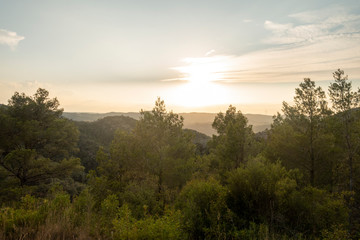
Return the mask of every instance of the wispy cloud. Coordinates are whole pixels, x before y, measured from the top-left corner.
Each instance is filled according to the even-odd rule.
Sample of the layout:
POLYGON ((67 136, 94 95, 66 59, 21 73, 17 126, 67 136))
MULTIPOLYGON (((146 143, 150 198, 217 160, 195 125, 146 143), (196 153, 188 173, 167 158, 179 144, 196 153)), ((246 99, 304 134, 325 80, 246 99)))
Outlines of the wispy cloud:
POLYGON ((330 8, 314 11, 302 12, 290 15, 288 16, 299 22, 296 26, 294 23, 275 23, 269 20, 265 21, 264 28, 272 32, 272 36, 265 40, 265 42, 273 44, 290 44, 304 42, 309 42, 311 43, 326 37, 338 38, 338 36, 347 35, 360 32, 360 15, 350 14, 345 8, 337 7, 330 7, 330 8))
MULTIPOLYGON (((338 68, 343 68, 354 79, 360 79, 360 15, 351 14, 345 9, 330 8, 322 10, 305 12, 289 15, 295 21, 284 23, 276 23, 270 20, 265 21, 264 26, 266 30, 271 32, 271 36, 264 40, 268 45, 267 49, 251 52, 247 54, 238 56, 233 55, 229 56, 223 56, 215 55, 197 59, 202 62, 201 68, 205 70, 207 62, 210 62, 209 68, 216 69, 212 66, 222 66, 222 71, 217 71, 214 76, 218 77, 212 81, 233 83, 234 82, 295 82, 300 81, 305 77, 310 77, 314 80, 328 80, 332 79, 331 73, 338 68)), ((188 67, 196 68, 196 59, 192 59, 187 66, 172 68, 182 73, 188 67)))
POLYGON ((26 38, 24 37, 16 34, 18 33, 10 31, 4 29, 0 29, 0 44, 6 45, 10 47, 10 48, 14 50, 17 46, 20 41, 26 38))

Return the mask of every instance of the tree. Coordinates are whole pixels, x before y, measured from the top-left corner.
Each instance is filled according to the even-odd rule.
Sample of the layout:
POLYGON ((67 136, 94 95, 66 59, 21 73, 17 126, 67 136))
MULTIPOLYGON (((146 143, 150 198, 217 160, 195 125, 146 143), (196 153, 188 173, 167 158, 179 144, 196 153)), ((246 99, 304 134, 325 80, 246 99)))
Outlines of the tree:
POLYGON ((264 222, 269 225, 273 229, 276 219, 281 219, 279 203, 280 200, 278 195, 283 195, 286 199, 286 194, 297 186, 295 179, 292 179, 290 174, 279 162, 271 163, 262 157, 258 157, 248 162, 247 164, 230 172, 228 176, 229 200, 229 207, 246 224, 251 221, 260 222, 264 222))
MULTIPOLYGON (((348 189, 350 192, 354 191, 354 176, 356 176, 354 168, 354 161, 359 158, 358 152, 360 145, 360 140, 359 136, 360 130, 359 112, 356 108, 359 106, 360 98, 360 89, 357 91, 352 91, 352 82, 348 80, 348 76, 344 74, 343 70, 339 69, 333 73, 334 82, 329 85, 329 93, 333 109, 336 114, 334 117, 337 124, 334 132, 337 133, 337 144, 342 150, 340 157, 341 160, 345 160, 344 162, 348 172, 347 176, 348 182, 348 189)), ((359 195, 352 193, 355 201, 350 198, 348 202, 350 208, 349 217, 349 232, 353 231, 353 223, 356 222, 356 215, 359 215, 359 212, 355 206, 355 205, 359 206, 359 195)))
POLYGON ((78 131, 72 122, 61 117, 63 109, 59 109, 59 103, 56 98, 52 99, 48 98, 49 93, 44 89, 39 88, 35 94, 31 97, 16 92, 9 101, 8 105, 1 110, 0 117, 0 164, 1 168, 8 173, 8 177, 17 179, 20 186, 31 186, 46 182, 52 178, 63 178, 70 175, 73 170, 80 169, 80 160, 71 157, 77 149, 78 131))
POLYGON ((343 70, 339 69, 333 73, 333 75, 335 82, 330 84, 329 88, 329 92, 330 98, 332 102, 332 107, 341 122, 339 126, 341 129, 341 138, 345 144, 344 143, 343 149, 344 147, 347 157, 347 161, 349 169, 349 191, 353 191, 353 164, 354 158, 359 147, 360 142, 359 136, 358 138, 360 127, 356 118, 354 109, 357 107, 360 101, 360 89, 356 92, 352 92, 352 82, 348 80, 348 76, 344 74, 343 70))
MULTIPOLYGON (((315 82, 310 80, 309 78, 305 78, 303 83, 300 84, 300 88, 295 88, 296 96, 294 97, 295 107, 299 114, 305 117, 305 121, 307 124, 307 130, 309 148, 308 149, 308 156, 310 160, 310 181, 312 185, 314 185, 315 165, 316 158, 315 154, 315 143, 317 136, 317 129, 319 126, 321 119, 328 111, 327 107, 327 103, 325 100, 325 92, 320 88, 322 87, 315 88, 315 82)), ((284 105, 286 115, 286 105, 284 105)))
POLYGON ((326 143, 327 145, 332 144, 331 135, 327 135, 324 130, 325 124, 323 120, 330 112, 327 107, 327 103, 325 99, 325 93, 319 86, 316 89, 315 82, 305 77, 304 82, 300 83, 300 87, 295 89, 294 106, 291 106, 284 101, 282 110, 285 116, 278 115, 275 119, 272 128, 269 140, 270 151, 275 158, 280 157, 284 164, 295 168, 297 167, 304 170, 308 173, 311 185, 315 186, 316 175, 321 167, 321 160, 325 160, 325 156, 328 152, 328 146, 323 145, 326 143))
POLYGON ((91 122, 79 121, 75 123, 78 128, 80 133, 78 145, 79 147, 79 152, 75 155, 80 158, 86 172, 90 170, 95 170, 97 166, 96 158, 96 154, 100 146, 105 147, 103 148, 108 149, 115 135, 115 132, 120 129, 126 132, 129 132, 134 129, 136 124, 136 120, 132 118, 123 116, 110 116, 91 122))
POLYGON ((230 172, 227 182, 228 182, 229 193, 228 206, 239 218, 238 222, 245 225, 254 222, 258 224, 265 224, 270 227, 271 233, 278 232, 285 232, 291 235, 296 235, 296 232, 300 232, 305 233, 314 237, 320 233, 322 229, 327 229, 333 225, 338 225, 344 222, 347 216, 347 209, 342 199, 325 191, 309 186, 302 188, 297 183, 301 178, 297 170, 286 170, 279 162, 271 163, 265 158, 260 156, 251 160, 244 166, 230 172))
POLYGON ((243 163, 244 163, 247 156, 247 152, 250 142, 250 138, 253 134, 252 127, 247 125, 247 120, 245 116, 239 111, 237 112, 235 107, 230 105, 225 115, 221 112, 217 114, 212 125, 213 128, 217 130, 218 136, 213 135, 213 140, 208 144, 213 148, 213 152, 217 158, 219 158, 221 168, 227 170, 239 167, 243 163))
POLYGON ((232 217, 230 211, 227 207, 226 200, 228 190, 219 183, 213 179, 207 180, 193 180, 187 183, 179 195, 177 201, 177 206, 181 211, 183 215, 182 222, 182 227, 188 234, 190 239, 232 239, 231 232, 233 227, 232 222, 232 217))
MULTIPOLYGON (((149 193, 149 189, 153 188, 155 178, 156 193, 157 203, 161 203, 161 209, 163 210, 168 199, 172 198, 165 195, 169 193, 168 189, 173 192, 182 187, 191 176, 192 172, 190 159, 195 156, 195 146, 192 141, 192 134, 183 130, 183 118, 172 112, 167 112, 165 106, 164 101, 158 98, 152 111, 147 112, 142 110, 140 119, 137 123, 135 129, 129 133, 118 131, 110 147, 110 156, 99 163, 98 174, 101 177, 108 183, 116 181, 116 186, 120 185, 122 187, 117 187, 117 193, 131 185, 142 185, 141 189, 148 192, 133 192, 137 195, 149 193)), ((107 184, 110 188, 111 184, 107 184)))

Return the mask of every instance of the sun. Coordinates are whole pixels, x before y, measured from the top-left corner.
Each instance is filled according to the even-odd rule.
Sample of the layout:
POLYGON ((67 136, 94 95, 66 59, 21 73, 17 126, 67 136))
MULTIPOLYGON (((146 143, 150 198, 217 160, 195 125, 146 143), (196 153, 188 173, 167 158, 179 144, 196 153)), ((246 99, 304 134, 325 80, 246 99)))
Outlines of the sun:
POLYGON ((200 64, 202 65, 194 65, 187 67, 189 68, 183 69, 186 71, 182 72, 186 75, 188 81, 192 83, 202 83, 211 82, 215 81, 217 77, 217 73, 213 71, 213 69, 209 66, 205 64, 200 64))
POLYGON ((212 83, 208 83, 191 82, 180 85, 173 92, 172 97, 175 101, 175 104, 178 105, 189 108, 196 108, 224 104, 227 100, 226 89, 222 86, 218 84, 212 83))
POLYGON ((190 58, 182 59, 187 65, 179 67, 171 68, 177 71, 183 76, 179 79, 191 82, 197 82, 201 83, 208 82, 220 81, 224 79, 224 74, 227 70, 226 57, 217 56, 217 57, 190 58))
POLYGON ((187 65, 180 67, 173 68, 181 74, 182 83, 173 90, 171 97, 176 104, 184 107, 195 108, 206 106, 217 105, 223 104, 227 102, 228 98, 226 89, 220 82, 224 79, 223 74, 226 70, 226 64, 221 57, 205 57, 203 58, 187 58, 183 61, 187 63, 187 65))

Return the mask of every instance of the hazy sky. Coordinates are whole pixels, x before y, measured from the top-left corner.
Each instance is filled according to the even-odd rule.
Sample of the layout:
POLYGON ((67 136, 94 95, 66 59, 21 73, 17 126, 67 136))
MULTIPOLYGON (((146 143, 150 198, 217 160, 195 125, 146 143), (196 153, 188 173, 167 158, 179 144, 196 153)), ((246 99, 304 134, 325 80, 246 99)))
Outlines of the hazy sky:
POLYGON ((246 113, 273 114, 280 109, 282 100, 291 101, 294 95, 294 90, 304 77, 309 77, 326 90, 332 78, 332 73, 338 68, 344 69, 356 88, 360 85, 360 4, 358 0, 350 1, 264 1, 219 1, 168 1, 99 1, 35 1, 0 0, 0 103, 6 103, 15 91, 33 94, 38 87, 46 88, 53 97, 57 96, 65 111, 97 112, 120 111, 134 111, 151 108, 158 95, 163 99, 169 108, 179 112, 200 111, 216 112, 226 110, 226 105, 233 104, 246 113))

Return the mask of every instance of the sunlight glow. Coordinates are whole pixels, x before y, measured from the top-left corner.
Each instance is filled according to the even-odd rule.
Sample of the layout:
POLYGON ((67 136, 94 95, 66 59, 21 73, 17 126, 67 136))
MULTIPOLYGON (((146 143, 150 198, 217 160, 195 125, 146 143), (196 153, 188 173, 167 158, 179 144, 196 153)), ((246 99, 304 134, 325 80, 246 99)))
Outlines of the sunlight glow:
POLYGON ((223 104, 225 104, 228 102, 227 91, 225 87, 219 84, 213 83, 189 82, 176 87, 168 98, 172 103, 180 106, 192 108, 223 104))
POLYGON ((178 79, 187 82, 175 88, 171 97, 174 103, 186 107, 197 107, 222 104, 227 103, 228 100, 226 88, 217 82, 222 81, 224 73, 227 71, 226 57, 217 56, 215 57, 191 58, 186 58, 182 61, 188 65, 174 68, 173 69, 178 71, 182 76, 178 79))
POLYGON ((178 71, 183 76, 178 80, 183 80, 191 82, 199 82, 203 83, 208 82, 219 81, 223 80, 223 74, 228 70, 227 61, 227 56, 217 56, 213 57, 193 58, 186 58, 182 61, 188 65, 179 67, 171 68, 178 71))

